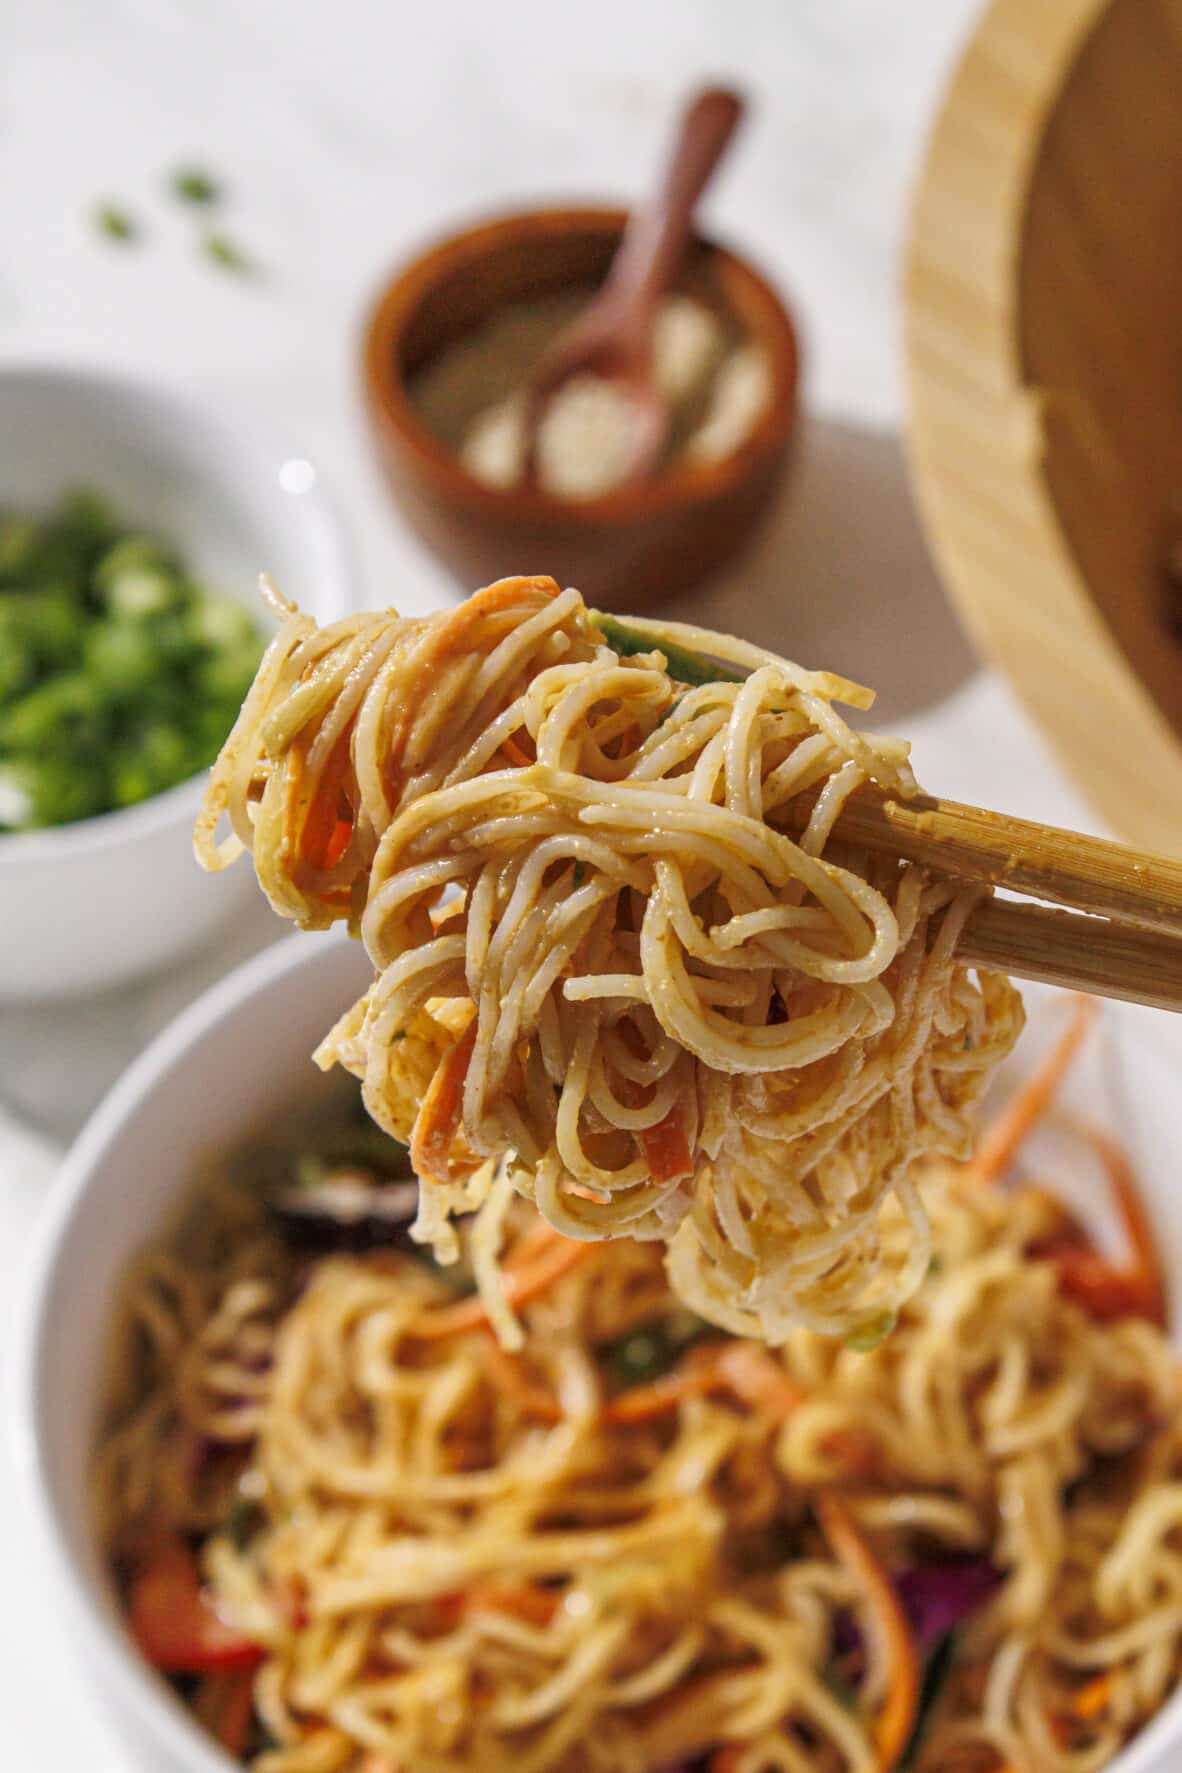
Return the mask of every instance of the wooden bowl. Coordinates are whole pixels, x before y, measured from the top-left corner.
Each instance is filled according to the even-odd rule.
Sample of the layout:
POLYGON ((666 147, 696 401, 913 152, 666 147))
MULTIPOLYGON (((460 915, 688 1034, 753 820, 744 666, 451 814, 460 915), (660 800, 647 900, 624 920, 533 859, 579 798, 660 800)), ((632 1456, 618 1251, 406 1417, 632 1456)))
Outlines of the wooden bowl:
POLYGON ((378 296, 364 338, 364 387, 373 434, 391 490, 412 527, 451 566, 464 590, 506 574, 544 572, 579 588, 593 605, 636 610, 685 591, 733 560, 750 541, 780 479, 796 409, 798 349, 793 323, 771 287, 747 262, 710 240, 695 238, 679 286, 732 317, 768 353, 773 395, 741 448, 718 462, 673 467, 651 481, 587 501, 565 501, 533 489, 496 490, 481 483, 427 430, 408 394, 408 383, 438 353, 509 302, 574 288, 590 289, 602 281, 621 235, 626 212, 615 209, 557 209, 510 215, 474 226, 443 241, 398 273, 378 296))
POLYGON ((1175 0, 995 0, 966 52, 931 140, 914 212, 906 281, 911 461, 934 549, 971 631, 1010 677, 1069 772, 1112 828, 1140 845, 1182 856, 1182 646, 1164 618, 1163 557, 1182 513, 1182 7, 1175 0))

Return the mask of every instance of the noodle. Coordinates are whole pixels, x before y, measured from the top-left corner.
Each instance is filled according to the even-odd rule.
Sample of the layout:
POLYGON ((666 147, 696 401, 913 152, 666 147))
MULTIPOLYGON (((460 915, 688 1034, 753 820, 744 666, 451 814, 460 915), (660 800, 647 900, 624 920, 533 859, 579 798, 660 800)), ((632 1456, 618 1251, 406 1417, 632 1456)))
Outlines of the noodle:
MULTIPOLYGON (((942 1668, 912 1765, 922 1773, 1073 1773, 1102 1767, 1170 1694, 1182 1667, 1182 1461, 1174 1358, 1161 1331, 1144 1320, 1094 1320, 1059 1285, 1054 1252, 1079 1232, 1044 1192, 990 1190, 970 1170, 930 1166, 920 1184, 933 1225, 933 1262, 891 1336, 866 1355, 799 1327, 778 1352, 706 1331, 672 1296, 657 1246, 622 1239, 601 1246, 518 1308, 527 1336, 520 1356, 505 1353, 478 1319, 446 1336, 429 1327, 459 1303, 443 1272, 401 1248, 313 1257, 284 1245, 259 1187, 204 1197, 171 1250, 149 1252, 129 1279, 116 1351, 120 1378, 95 1468, 99 1529, 126 1587, 133 1628, 148 1656, 184 1679, 197 1714, 260 1773, 774 1773, 872 1773, 895 1762, 916 1718, 904 1668, 942 1668), (177 1650, 146 1618, 141 1590, 192 1545, 218 1637, 177 1650), (240 1719, 225 1706, 234 1692, 248 1700, 240 1719)), ((498 1177, 480 1210, 510 1277, 544 1239, 498 1177)), ((913 1236, 898 1201, 883 1208, 883 1240, 891 1256, 913 1236)))
POLYGON ((356 1073, 374 1119, 413 1150, 424 1199, 419 1231, 444 1257, 456 1254, 450 1216, 474 1207, 470 1183, 489 1159, 510 1159, 513 1183, 564 1236, 588 1240, 625 1235, 667 1242, 675 1291, 714 1323, 779 1344, 797 1325, 843 1333, 884 1321, 913 1293, 929 1262, 927 1218, 909 1173, 917 1156, 968 1152, 973 1105, 1021 1026, 1021 1004, 1007 982, 956 964, 955 941, 980 892, 894 860, 848 851, 832 835, 843 801, 869 778, 905 796, 916 789, 903 745, 853 732, 834 703, 869 704, 867 691, 720 636, 667 623, 675 642, 751 673, 744 681, 677 682, 659 649, 623 659, 603 642, 578 594, 541 578, 494 584, 443 617, 356 616, 322 632, 293 610, 279 631, 213 774, 196 836, 199 859, 217 869, 245 846, 275 910, 309 929, 344 919, 362 936, 375 967, 375 986, 326 1039, 317 1057, 356 1073), (885 1245, 879 1216, 895 1194, 912 1233, 885 1245), (802 832, 793 833, 792 807, 814 793, 802 832), (232 837, 214 841, 223 813, 232 837))

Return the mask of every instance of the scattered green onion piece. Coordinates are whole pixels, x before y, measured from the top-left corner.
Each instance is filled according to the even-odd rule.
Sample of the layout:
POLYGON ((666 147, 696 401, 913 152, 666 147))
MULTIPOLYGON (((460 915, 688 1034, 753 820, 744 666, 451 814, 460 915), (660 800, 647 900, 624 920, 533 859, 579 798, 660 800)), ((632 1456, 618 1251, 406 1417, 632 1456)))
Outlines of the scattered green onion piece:
POLYGON ((122 523, 103 494, 84 488, 65 494, 44 517, 0 513, 0 829, 21 830, 71 822, 139 802, 199 773, 211 763, 238 713, 262 651, 262 638, 244 607, 209 592, 190 578, 179 555, 164 539, 122 523))
POLYGON ((243 1552, 264 1524, 265 1514, 259 1502, 242 1495, 235 1497, 230 1507, 224 1525, 225 1532, 239 1552, 243 1552))
POLYGON ((898 1765, 899 1773, 916 1765, 934 1718, 935 1709, 951 1674, 956 1658, 959 1636, 959 1630, 954 1626, 937 1639, 925 1663, 912 1733, 898 1765))
POLYGON ((227 236, 220 234, 207 234, 202 240, 202 249, 206 257, 220 268, 240 274, 249 272, 254 268, 252 262, 240 248, 227 236))
POLYGON ((217 203, 221 196, 221 188, 215 179, 198 167, 182 167, 175 170, 171 177, 171 188, 175 197, 188 204, 208 206, 217 203))
POLYGON ((864 1353, 873 1352, 894 1330, 897 1323, 897 1311, 887 1310, 868 1318, 845 1337, 844 1344, 849 1349, 864 1353))
POLYGON ((668 675, 677 681, 694 686, 715 682, 744 682, 746 675, 716 660, 694 653, 667 637, 644 633, 600 612, 593 612, 592 622, 608 646, 623 658, 659 651, 665 656, 668 675))
POLYGON ((138 227, 129 213, 121 207, 113 204, 102 204, 96 210, 94 216, 95 224, 100 233, 110 240, 122 244, 132 243, 138 236, 138 227))
POLYGON ((619 1390, 651 1382, 671 1369, 687 1349, 704 1336, 715 1333, 708 1324, 688 1310, 677 1310, 664 1319, 638 1327, 600 1349, 600 1360, 619 1390))

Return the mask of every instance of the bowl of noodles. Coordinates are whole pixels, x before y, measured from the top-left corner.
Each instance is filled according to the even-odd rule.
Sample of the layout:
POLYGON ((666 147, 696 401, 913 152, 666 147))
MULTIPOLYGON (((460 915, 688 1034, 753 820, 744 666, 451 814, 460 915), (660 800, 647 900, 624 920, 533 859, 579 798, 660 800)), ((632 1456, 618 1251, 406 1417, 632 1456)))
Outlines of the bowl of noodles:
MULTIPOLYGON (((569 1241, 495 1182, 447 1267, 412 1235, 416 1193, 406 1151, 366 1120, 350 1085, 318 1076, 307 1055, 368 977, 357 948, 327 936, 281 944, 215 987, 149 1048, 99 1110, 71 1154, 34 1261, 17 1364, 17 1456, 78 1646, 157 1767, 220 1773, 239 1763, 269 1773, 769 1773, 773 1770, 1064 1773, 1165 1769, 1182 1741, 1182 1450, 1169 1313, 1182 1303, 1182 1227, 1173 1213, 1172 1065, 1136 1011, 1097 1018, 1063 996, 1031 992, 1031 1034, 1001 1076, 975 1161, 920 1176, 934 1228, 929 1273, 888 1336, 840 1340, 800 1326, 777 1350, 706 1324, 671 1294, 660 1243, 569 1241), (479 1283, 499 1245, 501 1283, 523 1332, 516 1347, 495 1334, 479 1283)), ((907 1231, 887 1210, 884 1238, 907 1231)))

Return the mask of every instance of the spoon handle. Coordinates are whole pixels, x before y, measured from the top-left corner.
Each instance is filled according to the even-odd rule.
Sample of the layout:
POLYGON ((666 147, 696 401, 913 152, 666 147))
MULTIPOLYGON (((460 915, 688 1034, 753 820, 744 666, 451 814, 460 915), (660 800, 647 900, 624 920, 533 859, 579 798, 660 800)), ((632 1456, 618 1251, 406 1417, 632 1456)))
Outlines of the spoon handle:
POLYGON ((656 193, 650 201, 633 210, 606 284, 619 306, 643 313, 655 304, 673 283, 691 232, 695 205, 742 119, 745 104, 738 93, 728 88, 707 88, 696 95, 683 110, 671 155, 656 193))

